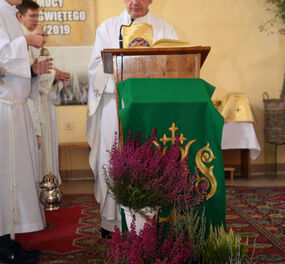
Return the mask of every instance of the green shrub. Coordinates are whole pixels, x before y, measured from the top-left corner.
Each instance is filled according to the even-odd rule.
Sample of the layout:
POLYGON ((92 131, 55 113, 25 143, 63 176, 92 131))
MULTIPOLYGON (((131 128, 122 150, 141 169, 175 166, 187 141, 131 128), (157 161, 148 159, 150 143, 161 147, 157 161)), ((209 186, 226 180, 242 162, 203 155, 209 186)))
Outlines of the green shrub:
POLYGON ((240 264, 244 260, 247 255, 247 251, 248 241, 242 243, 239 234, 234 233, 231 228, 228 234, 225 230, 223 226, 219 227, 213 230, 212 224, 210 228, 210 233, 207 239, 204 247, 202 251, 202 256, 203 264, 218 264, 231 263, 240 264))

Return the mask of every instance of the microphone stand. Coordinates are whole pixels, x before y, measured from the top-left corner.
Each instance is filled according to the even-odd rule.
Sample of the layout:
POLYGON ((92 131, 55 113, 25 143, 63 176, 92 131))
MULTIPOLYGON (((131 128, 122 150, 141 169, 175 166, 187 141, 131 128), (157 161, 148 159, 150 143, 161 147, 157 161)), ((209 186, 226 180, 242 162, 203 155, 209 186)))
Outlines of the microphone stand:
POLYGON ((131 27, 131 26, 133 23, 135 19, 132 17, 131 16, 131 21, 129 25, 121 25, 120 28, 119 42, 119 46, 121 50, 123 48, 123 44, 122 29, 124 27, 131 27))
MULTIPOLYGON (((120 28, 119 43, 120 50, 121 49, 123 49, 123 44, 122 29, 124 27, 131 27, 131 26, 133 23, 135 19, 132 17, 131 16, 131 21, 129 25, 121 25, 120 28)), ((123 53, 119 54, 121 55, 121 83, 123 79, 123 58, 124 54, 123 53)))

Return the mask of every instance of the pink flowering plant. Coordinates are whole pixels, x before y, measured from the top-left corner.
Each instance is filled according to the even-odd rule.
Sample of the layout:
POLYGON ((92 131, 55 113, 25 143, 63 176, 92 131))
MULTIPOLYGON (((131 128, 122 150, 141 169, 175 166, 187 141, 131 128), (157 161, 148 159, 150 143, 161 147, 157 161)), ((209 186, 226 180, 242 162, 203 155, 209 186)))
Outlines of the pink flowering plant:
POLYGON ((166 238, 162 237, 163 227, 158 225, 156 217, 152 217, 154 218, 145 224, 139 235, 136 233, 134 221, 132 223, 130 231, 127 231, 122 234, 117 228, 112 234, 112 238, 106 242, 107 244, 106 255, 104 263, 108 263, 117 264, 121 263, 152 264, 180 264, 186 263, 192 251, 192 246, 190 240, 185 239, 183 234, 175 234, 172 229, 171 229, 166 238))
POLYGON ((109 164, 104 167, 107 185, 111 194, 118 203, 131 209, 137 212, 146 207, 153 209, 159 207, 168 206, 183 210, 197 206, 203 201, 204 197, 203 190, 198 192, 195 186, 196 174, 191 177, 187 163, 187 159, 180 160, 180 147, 178 137, 173 145, 162 155, 161 150, 155 147, 153 143, 156 139, 154 129, 152 135, 149 140, 142 144, 140 135, 132 139, 130 133, 125 144, 121 150, 116 141, 115 141, 112 148, 109 152, 110 158, 109 164))
MULTIPOLYGON (((187 158, 181 160, 181 153, 178 136, 174 144, 162 155, 161 149, 154 146, 153 141, 158 142, 153 131, 151 138, 142 144, 140 136, 131 139, 130 133, 123 148, 118 147, 117 140, 109 152, 110 158, 109 164, 105 167, 106 181, 110 192, 118 203, 140 213, 141 209, 148 207, 155 210, 159 206, 173 208, 167 220, 161 217, 159 222, 156 215, 151 219, 146 215, 147 221, 137 234, 135 223, 135 213, 130 229, 121 233, 117 226, 111 236, 111 239, 106 241, 106 246, 103 250, 104 256, 99 263, 111 264, 172 264, 201 263, 202 253, 205 255, 206 233, 206 219, 203 212, 200 217, 198 207, 205 199, 208 181, 198 186, 195 185, 199 171, 197 169, 192 176, 188 166, 187 158), (170 221, 170 232, 166 231, 165 224, 170 221)), ((216 261, 216 252, 209 255, 209 263, 216 261)), ((229 261, 220 263, 234 263, 229 261)), ((230 260, 233 256, 228 256, 230 260)), ((233 252, 230 248, 229 252, 233 252)))

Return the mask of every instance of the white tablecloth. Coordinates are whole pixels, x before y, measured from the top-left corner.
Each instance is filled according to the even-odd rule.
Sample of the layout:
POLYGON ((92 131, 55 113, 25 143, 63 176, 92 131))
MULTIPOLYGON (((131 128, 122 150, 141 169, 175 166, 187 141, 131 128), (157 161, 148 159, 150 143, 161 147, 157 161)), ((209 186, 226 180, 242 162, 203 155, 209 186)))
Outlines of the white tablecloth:
POLYGON ((249 149, 250 151, 250 157, 253 161, 254 160, 260 155, 261 150, 255 132, 253 124, 250 122, 226 122, 224 125, 222 137, 222 149, 249 149))

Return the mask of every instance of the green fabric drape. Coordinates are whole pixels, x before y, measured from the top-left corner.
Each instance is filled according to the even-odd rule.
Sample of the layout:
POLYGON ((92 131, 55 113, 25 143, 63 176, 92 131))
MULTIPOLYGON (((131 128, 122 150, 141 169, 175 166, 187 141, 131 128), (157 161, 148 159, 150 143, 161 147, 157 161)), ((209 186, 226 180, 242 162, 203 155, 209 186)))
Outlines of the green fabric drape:
POLYGON ((224 224, 225 227, 225 196, 224 173, 221 145, 222 132, 224 120, 212 103, 211 97, 215 89, 213 86, 201 79, 128 79, 118 84, 119 104, 119 116, 123 130, 124 142, 130 130, 133 135, 141 132, 142 140, 151 135, 153 128, 156 128, 156 136, 159 140, 165 133, 167 137, 171 137, 170 128, 173 122, 178 129, 179 136, 182 132, 187 139, 182 146, 184 147, 191 140, 196 139, 197 141, 191 145, 190 152, 189 165, 192 172, 194 172, 196 153, 208 143, 215 157, 213 161, 205 166, 214 166, 213 172, 216 178, 217 184, 217 189, 213 197, 202 204, 205 206, 205 214, 207 218, 207 226, 211 222, 214 226, 224 224))

